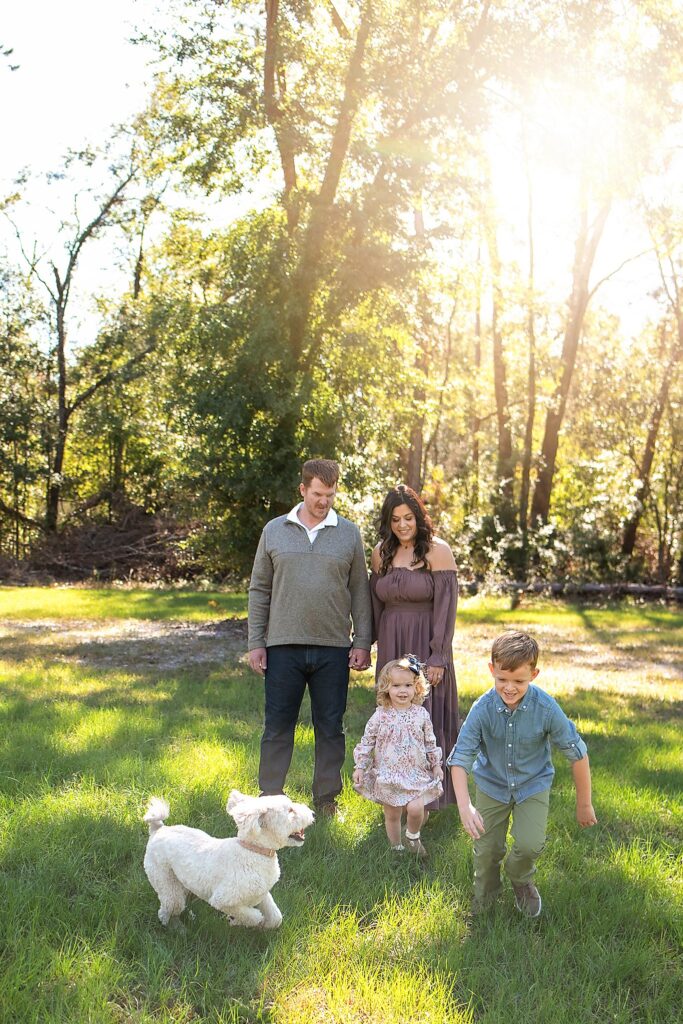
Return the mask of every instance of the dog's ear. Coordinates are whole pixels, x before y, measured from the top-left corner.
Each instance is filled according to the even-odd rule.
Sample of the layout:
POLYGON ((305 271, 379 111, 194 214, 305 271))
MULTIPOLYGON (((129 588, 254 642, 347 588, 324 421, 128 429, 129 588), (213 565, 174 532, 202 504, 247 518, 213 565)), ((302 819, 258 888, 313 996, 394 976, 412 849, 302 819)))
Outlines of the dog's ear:
POLYGON ((244 824, 250 816, 258 815, 258 806, 257 799, 233 790, 228 801, 226 809, 228 813, 240 828, 244 824))
POLYGON ((230 794, 226 806, 226 811, 232 815, 232 810, 237 804, 246 799, 245 795, 235 789, 233 789, 230 794))

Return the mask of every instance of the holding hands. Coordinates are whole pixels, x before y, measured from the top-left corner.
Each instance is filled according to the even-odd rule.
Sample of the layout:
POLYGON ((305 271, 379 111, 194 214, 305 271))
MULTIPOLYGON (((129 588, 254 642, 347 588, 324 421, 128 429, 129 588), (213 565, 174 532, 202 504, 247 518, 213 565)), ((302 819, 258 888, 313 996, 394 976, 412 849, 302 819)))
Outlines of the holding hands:
POLYGON ((349 666, 352 670, 359 671, 363 671, 370 667, 371 661, 371 656, 369 651, 358 648, 352 648, 349 653, 349 666))

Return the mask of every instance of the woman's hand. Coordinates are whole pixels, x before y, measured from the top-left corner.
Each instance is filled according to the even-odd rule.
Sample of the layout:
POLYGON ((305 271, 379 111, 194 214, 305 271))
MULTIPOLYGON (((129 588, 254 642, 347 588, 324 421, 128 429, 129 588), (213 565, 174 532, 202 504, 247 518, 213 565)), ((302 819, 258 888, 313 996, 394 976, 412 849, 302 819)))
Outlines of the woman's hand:
POLYGON ((363 770, 359 768, 355 768, 352 777, 354 787, 358 787, 362 784, 363 780, 363 770))
POLYGON ((432 775, 435 780, 442 781, 444 777, 444 773, 442 768, 440 765, 436 765, 432 770, 432 775))
POLYGON ((434 666, 428 666, 425 671, 425 673, 427 680, 431 686, 438 686, 443 680, 446 668, 434 666))

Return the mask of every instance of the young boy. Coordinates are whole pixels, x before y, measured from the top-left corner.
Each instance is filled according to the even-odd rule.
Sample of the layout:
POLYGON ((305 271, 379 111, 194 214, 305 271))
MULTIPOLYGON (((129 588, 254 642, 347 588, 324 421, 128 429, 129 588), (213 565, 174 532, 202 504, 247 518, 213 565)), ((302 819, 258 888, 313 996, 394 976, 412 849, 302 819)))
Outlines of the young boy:
POLYGON ((448 759, 461 820, 465 830, 474 840, 474 913, 487 907, 502 890, 500 868, 505 856, 508 825, 512 816, 513 846, 505 861, 505 870, 512 884, 517 908, 532 919, 541 914, 541 897, 532 880, 545 842, 550 789, 554 773, 550 750, 551 742, 570 760, 576 793, 576 816, 581 828, 593 825, 597 821, 591 802, 591 783, 587 749, 574 726, 551 696, 531 683, 537 676, 538 644, 526 633, 509 631, 494 640, 489 668, 495 685, 474 703, 459 733, 458 739, 448 759), (472 769, 476 785, 475 806, 470 802, 468 775, 472 769))

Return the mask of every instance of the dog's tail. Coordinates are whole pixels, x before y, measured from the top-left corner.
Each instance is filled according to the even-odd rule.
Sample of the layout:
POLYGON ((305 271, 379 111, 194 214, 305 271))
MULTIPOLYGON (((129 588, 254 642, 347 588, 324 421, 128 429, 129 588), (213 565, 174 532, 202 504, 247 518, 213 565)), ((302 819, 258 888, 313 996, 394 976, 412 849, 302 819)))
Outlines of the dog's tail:
POLYGON ((143 820, 148 824, 149 830, 149 834, 152 835, 160 828, 170 813, 170 809, 168 803, 160 797, 151 797, 143 820))

